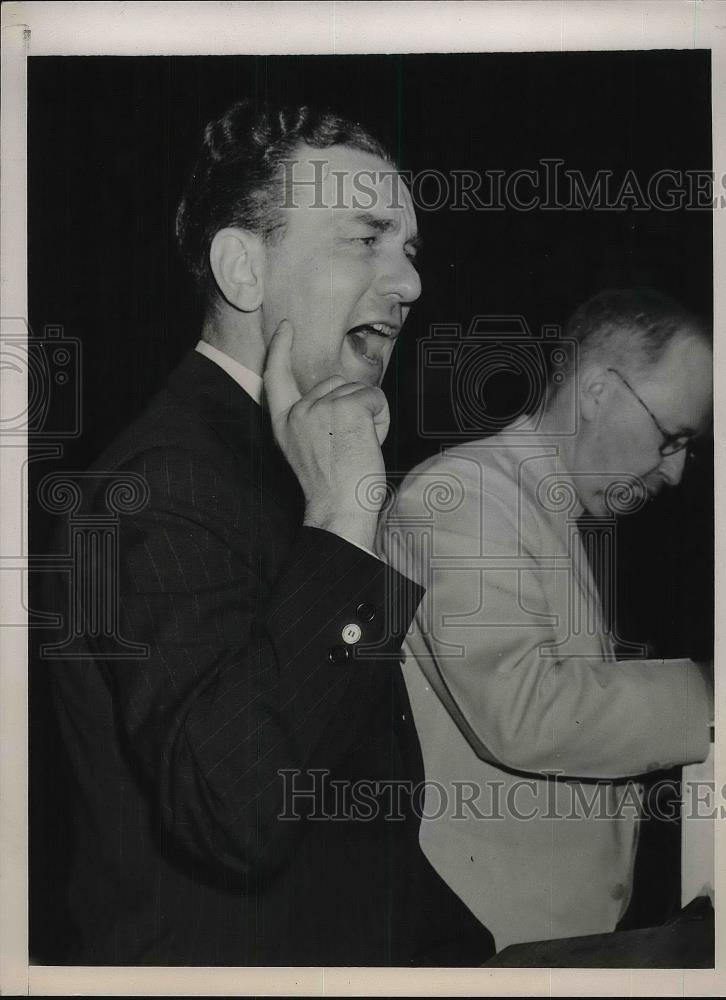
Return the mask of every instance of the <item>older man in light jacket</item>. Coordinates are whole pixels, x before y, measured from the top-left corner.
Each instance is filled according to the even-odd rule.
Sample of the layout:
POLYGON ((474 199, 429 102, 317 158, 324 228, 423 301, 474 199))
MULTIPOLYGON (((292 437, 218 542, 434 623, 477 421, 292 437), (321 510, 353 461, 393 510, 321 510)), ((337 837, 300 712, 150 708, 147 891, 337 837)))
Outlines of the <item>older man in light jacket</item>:
POLYGON ((567 330, 576 360, 559 383, 551 383, 542 412, 514 422, 492 437, 454 447, 418 466, 407 478, 381 532, 381 547, 392 564, 428 588, 406 643, 405 677, 423 750, 427 781, 420 843, 433 865, 494 935, 498 949, 516 942, 614 931, 630 900, 642 792, 638 775, 703 759, 707 755, 713 698, 710 669, 689 660, 649 660, 634 648, 630 659, 616 660, 586 551, 589 544, 612 545, 614 516, 680 481, 690 440, 708 424, 712 403, 711 346, 708 330, 669 299, 645 290, 597 295, 577 311, 567 330))

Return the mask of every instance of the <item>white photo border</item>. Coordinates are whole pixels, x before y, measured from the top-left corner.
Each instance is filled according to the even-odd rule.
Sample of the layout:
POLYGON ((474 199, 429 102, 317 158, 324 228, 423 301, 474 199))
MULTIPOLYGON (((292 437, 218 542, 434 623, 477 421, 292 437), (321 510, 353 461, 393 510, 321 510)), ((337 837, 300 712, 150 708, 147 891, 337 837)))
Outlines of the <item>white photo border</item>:
MULTIPOLYGON (((26 120, 26 60, 28 55, 216 55, 688 49, 712 50, 713 166, 717 179, 726 175, 726 3, 721 0, 682 0, 479 2, 433 2, 414 3, 80 2, 5 3, 2 8, 2 316, 27 317, 26 120)), ((220 995, 449 996, 726 995, 726 941, 723 899, 726 888, 726 833, 724 819, 716 823, 716 970, 396 969, 107 968, 30 966, 28 962, 27 833, 27 645, 25 629, 5 624, 22 620, 27 574, 19 574, 23 586, 11 589, 0 575, 0 990, 7 995, 220 995)), ((726 697, 724 669, 726 608, 726 464, 723 459, 726 364, 721 339, 715 337, 716 549, 716 705, 723 707, 726 697)), ((17 503, 28 451, 21 445, 0 448, 0 551, 28 553, 25 521, 17 503)), ((726 210, 714 212, 714 325, 720 331, 726 323, 726 294, 720 286, 726 260, 726 210)), ((19 413, 25 402, 17 382, 6 383, 0 397, 1 411, 19 413)), ((718 740, 716 756, 716 787, 726 782, 726 741, 718 740)), ((722 710, 717 715, 717 734, 725 720, 722 710)))

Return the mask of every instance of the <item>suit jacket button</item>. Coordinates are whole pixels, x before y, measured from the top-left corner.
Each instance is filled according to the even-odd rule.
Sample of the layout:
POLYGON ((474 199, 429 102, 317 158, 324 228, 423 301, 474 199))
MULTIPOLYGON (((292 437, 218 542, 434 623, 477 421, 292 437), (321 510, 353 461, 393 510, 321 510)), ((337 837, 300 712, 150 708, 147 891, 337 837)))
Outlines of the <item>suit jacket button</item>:
POLYGON ((341 635, 345 643, 349 645, 355 644, 360 640, 362 632, 360 626, 354 623, 350 623, 343 628, 341 635))
POLYGON ((329 658, 332 663, 336 665, 341 665, 347 662, 349 658, 349 650, 344 646, 333 646, 329 652, 329 658))
POLYGON ((371 621, 375 617, 376 611, 375 607, 371 604, 367 602, 361 602, 356 609, 356 615, 360 621, 367 622, 371 621))
POLYGON ((611 897, 616 901, 624 898, 627 892, 626 886, 621 883, 616 883, 611 890, 611 897))

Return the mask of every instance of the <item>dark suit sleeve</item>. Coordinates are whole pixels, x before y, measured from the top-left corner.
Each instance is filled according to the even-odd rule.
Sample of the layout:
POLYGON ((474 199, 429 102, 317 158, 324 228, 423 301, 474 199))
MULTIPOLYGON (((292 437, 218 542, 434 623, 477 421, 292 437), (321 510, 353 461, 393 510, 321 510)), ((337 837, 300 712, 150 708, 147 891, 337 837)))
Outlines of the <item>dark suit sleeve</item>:
MULTIPOLYGON (((424 591, 385 564, 330 532, 301 527, 272 578, 266 578, 271 546, 280 545, 279 533, 252 482, 242 489, 212 463, 182 449, 156 448, 123 467, 142 474, 150 487, 150 502, 141 512, 120 519, 120 630, 124 639, 148 645, 148 657, 127 663, 103 663, 104 641, 95 639, 95 656, 111 690, 119 725, 129 753, 158 800, 163 831, 187 852, 209 865, 242 875, 281 865, 296 839, 277 818, 281 807, 281 770, 303 770, 318 761, 321 741, 340 711, 350 713, 349 725, 335 729, 350 732, 350 746, 370 722, 364 714, 373 688, 398 667, 400 644, 424 591), (351 647, 341 640, 342 629, 352 622, 361 629, 361 639, 351 647)), ((334 745, 322 763, 334 771, 349 748, 334 745)))

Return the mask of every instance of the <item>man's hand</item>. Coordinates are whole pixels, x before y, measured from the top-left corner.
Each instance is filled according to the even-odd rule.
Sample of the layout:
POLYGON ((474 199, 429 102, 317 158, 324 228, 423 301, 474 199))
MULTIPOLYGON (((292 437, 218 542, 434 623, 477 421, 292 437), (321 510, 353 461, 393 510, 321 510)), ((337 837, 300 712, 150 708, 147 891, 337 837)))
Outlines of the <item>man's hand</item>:
POLYGON ((380 388, 356 382, 346 382, 342 376, 333 376, 317 384, 305 396, 300 393, 292 370, 291 353, 294 333, 290 323, 285 319, 275 332, 269 351, 264 376, 265 390, 276 440, 300 482, 306 501, 304 524, 333 532, 366 548, 372 549, 376 531, 378 510, 371 510, 368 502, 364 508, 357 494, 360 482, 365 478, 366 482, 360 489, 360 496, 371 495, 370 484, 377 477, 384 483, 385 471, 381 447, 388 431, 390 416, 386 398, 380 388))

